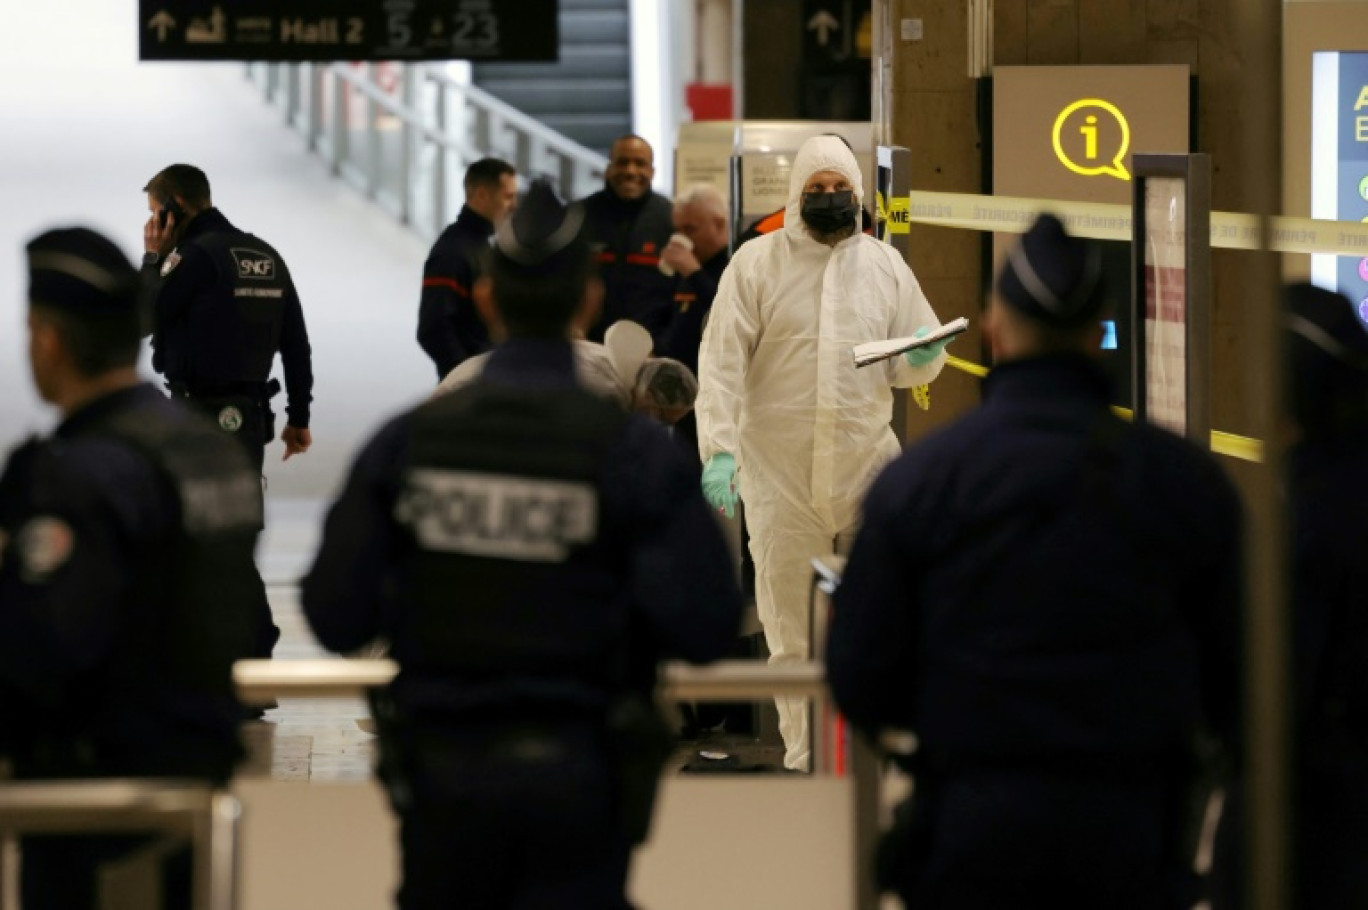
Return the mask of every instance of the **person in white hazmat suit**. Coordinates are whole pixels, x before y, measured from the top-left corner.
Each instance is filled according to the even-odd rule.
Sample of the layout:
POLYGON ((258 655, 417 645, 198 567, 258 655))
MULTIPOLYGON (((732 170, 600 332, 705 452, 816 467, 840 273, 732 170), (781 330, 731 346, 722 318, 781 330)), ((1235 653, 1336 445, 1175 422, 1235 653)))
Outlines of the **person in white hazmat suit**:
MULTIPOLYGON (((944 364, 944 342, 857 370, 850 348, 865 342, 922 334, 941 325, 910 269, 895 249, 858 231, 863 194, 861 172, 852 151, 839 136, 809 138, 794 158, 784 228, 740 246, 722 278, 700 351, 700 387, 696 407, 704 491, 711 504, 732 517, 738 495, 744 501, 756 576, 756 601, 773 663, 809 659, 811 558, 848 547, 856 529, 862 497, 873 477, 901 451, 890 425, 894 388, 931 382, 944 364)), ((806 770, 810 763, 807 706, 803 698, 776 699, 788 769, 806 770)))

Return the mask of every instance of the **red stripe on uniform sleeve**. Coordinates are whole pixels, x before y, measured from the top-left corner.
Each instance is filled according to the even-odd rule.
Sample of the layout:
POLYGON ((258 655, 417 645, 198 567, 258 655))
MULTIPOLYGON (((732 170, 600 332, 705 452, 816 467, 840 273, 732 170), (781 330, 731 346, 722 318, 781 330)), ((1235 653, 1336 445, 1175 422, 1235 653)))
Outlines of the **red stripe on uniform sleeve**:
POLYGON ((659 256, 636 253, 628 253, 625 258, 627 263, 655 267, 659 264, 660 260, 659 256))
POLYGON ((422 288, 439 287, 446 288, 453 291, 462 297, 469 298, 470 294, 467 288, 454 279, 443 277, 436 276, 424 278, 422 288))

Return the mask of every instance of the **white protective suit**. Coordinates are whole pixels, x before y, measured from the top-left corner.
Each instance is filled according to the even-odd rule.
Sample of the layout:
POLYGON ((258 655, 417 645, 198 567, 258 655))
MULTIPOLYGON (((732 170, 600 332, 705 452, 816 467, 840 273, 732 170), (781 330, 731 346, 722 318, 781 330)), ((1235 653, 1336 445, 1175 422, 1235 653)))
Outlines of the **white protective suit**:
MULTIPOLYGON (((811 558, 847 548, 857 524, 862 497, 873 478, 900 450, 890 425, 893 399, 890 387, 909 387, 932 381, 943 366, 944 356, 914 369, 901 357, 856 370, 850 349, 856 344, 913 335, 919 326, 940 326, 911 269, 893 248, 859 232, 832 247, 811 238, 801 217, 802 190, 810 177, 823 169, 839 172, 851 183, 857 203, 863 203, 861 172, 853 154, 839 138, 822 136, 807 140, 794 159, 784 228, 740 246, 722 277, 700 351, 700 388, 696 406, 700 453, 704 461, 721 452, 733 454, 756 573, 756 603, 773 663, 809 659, 811 558)), ((807 708, 804 699, 776 699, 789 768, 807 768, 810 760, 807 708)))

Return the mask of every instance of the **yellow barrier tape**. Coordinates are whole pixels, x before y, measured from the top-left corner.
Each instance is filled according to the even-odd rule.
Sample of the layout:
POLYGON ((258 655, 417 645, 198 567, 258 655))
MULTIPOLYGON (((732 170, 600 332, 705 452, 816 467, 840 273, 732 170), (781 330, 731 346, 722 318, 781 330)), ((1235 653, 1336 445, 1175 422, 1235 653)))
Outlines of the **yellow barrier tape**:
POLYGON ((947 355, 947 364, 962 371, 979 378, 983 378, 987 376, 989 372, 988 368, 981 365, 952 356, 947 355))
POLYGON ((910 230, 910 200, 906 197, 894 197, 888 207, 887 217, 888 233, 893 234, 908 234, 910 230))
MULTIPOLYGON (((1093 239, 1130 241, 1132 237, 1132 208, 1125 204, 1085 203, 1015 197, 915 191, 909 195, 909 221, 931 225, 983 231, 1024 232, 1042 210, 1056 213, 1074 235, 1093 239)), ((1281 216, 1272 219, 1272 249, 1284 253, 1325 254, 1368 257, 1368 224, 1281 216)), ((1210 241, 1212 248, 1259 249, 1258 217, 1249 214, 1212 211, 1210 219, 1210 241)))
MULTIPOLYGON (((1260 440, 1221 431, 1211 431, 1210 450, 1214 453, 1256 463, 1261 462, 1263 457, 1263 444, 1260 440)), ((988 367, 952 356, 947 356, 947 365, 979 378, 984 378, 989 374, 988 367)), ((1133 419, 1133 413, 1130 409, 1113 406, 1112 411, 1127 420, 1133 419)))

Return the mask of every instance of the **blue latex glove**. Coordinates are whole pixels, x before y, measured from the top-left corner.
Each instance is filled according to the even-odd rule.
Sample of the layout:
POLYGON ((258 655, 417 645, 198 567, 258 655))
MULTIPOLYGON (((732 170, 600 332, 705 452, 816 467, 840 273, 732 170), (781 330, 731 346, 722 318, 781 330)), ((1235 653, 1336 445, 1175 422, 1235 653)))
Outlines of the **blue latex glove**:
MULTIPOLYGON (((943 353, 949 340, 947 339, 936 343, 904 352, 904 358, 909 365, 915 367, 925 366, 933 361, 943 353)), ((929 327, 921 326, 914 332, 914 337, 919 338, 931 333, 929 327)))
POLYGON ((738 497, 735 480, 736 470, 734 457, 727 453, 718 453, 710 458, 703 471, 702 478, 702 490, 705 498, 711 506, 725 513, 728 518, 733 518, 738 497))

